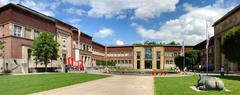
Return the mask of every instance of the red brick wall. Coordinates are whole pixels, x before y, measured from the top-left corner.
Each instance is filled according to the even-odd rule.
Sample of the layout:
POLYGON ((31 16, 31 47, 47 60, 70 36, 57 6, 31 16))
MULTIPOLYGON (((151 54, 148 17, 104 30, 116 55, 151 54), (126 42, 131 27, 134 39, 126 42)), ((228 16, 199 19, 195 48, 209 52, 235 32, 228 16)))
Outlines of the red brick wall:
MULTIPOLYGON (((180 46, 172 46, 170 47, 164 47, 165 52, 180 52, 180 51, 182 47, 180 46)), ((193 50, 192 49, 192 47, 185 47, 185 51, 193 50)))
POLYGON ((4 39, 5 43, 6 41, 5 48, 5 57, 8 58, 22 58, 22 47, 23 45, 27 46, 31 46, 33 42, 34 41, 22 38, 10 36, 4 39))
MULTIPOLYGON (((86 34, 81 33, 80 38, 80 42, 82 42, 88 44, 92 44, 92 38, 87 36, 86 34)), ((78 40, 78 32, 76 31, 74 32, 73 33, 73 40, 77 42, 78 40)))
POLYGON ((72 31, 71 28, 73 28, 60 22, 57 22, 56 25, 57 28, 69 33, 72 33, 72 31))
POLYGON ((107 52, 133 52, 133 47, 131 46, 118 46, 120 47, 116 46, 117 47, 113 46, 115 47, 107 47, 107 52))
POLYGON ((11 20, 12 16, 11 13, 12 15, 12 9, 7 9, 7 10, 0 12, 0 24, 9 22, 11 20))
POLYGON ((93 51, 94 50, 98 52, 104 53, 105 51, 105 47, 101 45, 99 45, 94 42, 92 44, 93 51))
POLYGON ((37 28, 44 31, 50 32, 55 34, 56 29, 55 27, 55 23, 44 19, 31 14, 27 12, 25 12, 21 10, 17 9, 13 9, 12 13, 13 19, 12 17, 12 21, 19 23, 23 25, 31 26, 35 28, 37 28))

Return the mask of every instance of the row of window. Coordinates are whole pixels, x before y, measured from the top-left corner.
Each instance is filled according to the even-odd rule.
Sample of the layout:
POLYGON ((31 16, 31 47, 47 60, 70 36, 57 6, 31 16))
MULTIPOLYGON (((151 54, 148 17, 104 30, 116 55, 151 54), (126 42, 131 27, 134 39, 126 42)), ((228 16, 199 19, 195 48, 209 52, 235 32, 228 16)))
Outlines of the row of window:
MULTIPOLYGON (((149 54, 150 50, 147 50, 148 53, 146 54, 145 52, 145 58, 148 59, 152 59, 152 53, 150 53, 149 54)), ((161 59, 161 52, 160 51, 156 51, 156 59, 161 59)), ((137 59, 141 59, 141 52, 139 51, 136 52, 137 56, 137 59)))
MULTIPOLYGON (((80 50, 88 51, 92 51, 92 46, 85 43, 80 42, 80 50)), ((72 48, 78 48, 77 44, 72 46, 74 47, 72 48)))
POLYGON ((165 60, 165 63, 168 64, 174 64, 176 63, 172 60, 165 60))
POLYGON ((108 53, 107 56, 114 57, 122 57, 131 56, 131 53, 125 53, 121 52, 123 53, 108 53))
POLYGON ((168 57, 175 57, 179 55, 179 52, 165 52, 165 56, 168 57))
POLYGON ((131 62, 133 61, 130 60, 109 60, 115 62, 117 64, 133 64, 131 62))
POLYGON ((25 28, 19 25, 14 24, 13 27, 13 31, 12 32, 13 36, 22 37, 29 39, 35 39, 37 36, 38 38, 38 36, 40 32, 39 31, 34 29, 28 28, 25 27, 25 28))

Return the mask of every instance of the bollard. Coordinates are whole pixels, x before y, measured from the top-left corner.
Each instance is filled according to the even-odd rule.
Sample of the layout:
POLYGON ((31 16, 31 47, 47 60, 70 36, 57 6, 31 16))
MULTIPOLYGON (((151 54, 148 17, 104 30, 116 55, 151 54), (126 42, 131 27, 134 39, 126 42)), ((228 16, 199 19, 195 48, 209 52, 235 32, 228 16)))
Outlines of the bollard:
POLYGON ((154 77, 154 70, 152 70, 152 74, 154 77))

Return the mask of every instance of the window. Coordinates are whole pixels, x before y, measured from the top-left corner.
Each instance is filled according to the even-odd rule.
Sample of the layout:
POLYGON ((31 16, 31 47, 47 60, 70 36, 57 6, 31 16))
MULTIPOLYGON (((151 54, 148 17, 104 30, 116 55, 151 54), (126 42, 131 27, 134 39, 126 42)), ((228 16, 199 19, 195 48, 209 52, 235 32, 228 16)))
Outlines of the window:
POLYGON ((165 60, 167 61, 164 63, 169 64, 169 60, 165 60))
POLYGON ((21 37, 21 33, 22 27, 17 25, 14 25, 14 29, 13 34, 14 36, 21 37))
POLYGON ((24 37, 28 39, 31 39, 31 29, 27 28, 25 28, 24 37))
POLYGON ((139 51, 137 51, 137 59, 140 59, 141 57, 141 52, 139 51))
POLYGON ((34 30, 34 39, 35 39, 39 36, 40 32, 36 30, 34 30))
POLYGON ((62 49, 65 50, 66 50, 66 47, 67 43, 65 38, 63 38, 62 41, 62 49))
POLYGON ((148 47, 146 48, 145 49, 145 59, 152 59, 152 49, 148 47))
POLYGON ((161 57, 161 52, 159 51, 157 51, 156 56, 157 58, 155 59, 160 59, 161 57))
POLYGON ((85 50, 85 44, 83 44, 83 50, 85 50))

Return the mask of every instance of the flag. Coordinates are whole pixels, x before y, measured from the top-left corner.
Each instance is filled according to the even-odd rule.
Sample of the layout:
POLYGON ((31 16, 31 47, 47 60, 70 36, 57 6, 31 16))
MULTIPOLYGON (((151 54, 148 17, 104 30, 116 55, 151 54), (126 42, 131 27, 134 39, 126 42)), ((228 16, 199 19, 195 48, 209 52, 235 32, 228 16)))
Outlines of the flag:
POLYGON ((210 37, 210 33, 209 28, 210 28, 210 24, 207 20, 206 22, 206 48, 208 48, 209 44, 210 37))
POLYGON ((185 50, 184 42, 183 40, 182 45, 180 52, 180 56, 184 56, 185 50))

